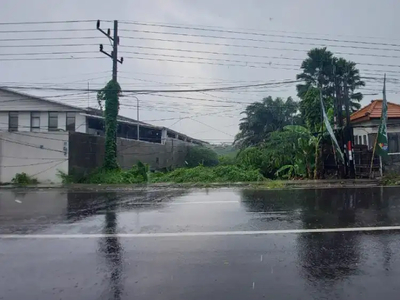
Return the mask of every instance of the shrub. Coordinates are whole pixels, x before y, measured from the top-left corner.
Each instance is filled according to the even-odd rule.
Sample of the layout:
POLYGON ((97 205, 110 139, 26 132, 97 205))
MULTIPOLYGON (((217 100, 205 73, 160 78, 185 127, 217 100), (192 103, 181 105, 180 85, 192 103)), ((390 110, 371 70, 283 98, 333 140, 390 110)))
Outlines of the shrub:
POLYGON ((196 167, 200 165, 207 166, 214 166, 218 164, 218 156, 216 152, 211 149, 208 148, 203 146, 191 146, 193 147, 189 147, 185 160, 187 164, 188 167, 196 167))
POLYGON ((132 166, 132 168, 128 170, 114 169, 116 170, 107 170, 103 168, 96 170, 85 177, 73 175, 75 174, 68 175, 60 171, 59 171, 58 175, 62 178, 63 183, 75 183, 98 184, 124 184, 143 183, 148 181, 148 175, 149 169, 148 165, 138 162, 137 165, 132 166))
POLYGON ((241 166, 248 168, 259 169, 263 169, 263 168, 267 162, 265 161, 265 157, 263 149, 260 147, 249 147, 239 152, 237 156, 237 163, 241 166))
POLYGON ((199 166, 192 168, 180 168, 175 170, 171 172, 160 175, 152 176, 150 181, 157 182, 172 182, 176 183, 195 182, 203 183, 218 182, 238 182, 259 181, 264 180, 264 177, 260 174, 258 170, 254 169, 249 169, 238 167, 240 166, 232 165, 230 166, 221 166, 209 167, 199 166))
POLYGON ((236 159, 234 155, 221 155, 218 157, 219 163, 219 165, 226 166, 231 165, 235 165, 236 163, 236 159))
POLYGON ((34 184, 38 184, 38 180, 34 178, 31 177, 24 172, 20 173, 17 173, 11 181, 14 184, 23 185, 34 184))

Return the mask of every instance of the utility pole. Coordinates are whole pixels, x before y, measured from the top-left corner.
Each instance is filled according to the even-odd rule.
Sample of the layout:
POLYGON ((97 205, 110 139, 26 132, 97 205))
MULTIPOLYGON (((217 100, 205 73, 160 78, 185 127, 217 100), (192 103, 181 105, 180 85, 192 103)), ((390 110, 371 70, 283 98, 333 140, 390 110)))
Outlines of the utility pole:
MULTIPOLYGON (((342 104, 340 92, 340 85, 337 74, 336 73, 336 66, 333 66, 334 80, 335 95, 334 116, 334 126, 339 147, 341 152, 344 153, 343 140, 343 123, 342 104)), ((345 177, 345 167, 344 163, 340 160, 338 160, 338 177, 342 179, 343 178, 345 177)))
POLYGON ((105 101, 105 107, 104 120, 106 132, 105 137, 105 148, 104 169, 114 169, 118 168, 117 157, 117 138, 118 124, 117 120, 119 107, 119 97, 120 87, 117 81, 117 66, 118 62, 122 64, 124 58, 118 59, 118 47, 119 43, 118 28, 118 22, 116 19, 114 22, 113 36, 112 36, 109 27, 106 32, 100 28, 100 20, 98 20, 95 27, 109 39, 113 49, 110 55, 103 48, 103 44, 99 44, 100 51, 112 59, 112 80, 105 86, 106 92, 103 93, 103 97, 105 101))
POLYGON ((355 169, 353 153, 353 130, 352 126, 350 122, 350 99, 348 95, 347 77, 347 73, 344 78, 344 88, 343 86, 344 93, 344 97, 346 109, 346 135, 345 133, 346 141, 346 146, 348 161, 348 174, 349 178, 354 179, 355 177, 355 169))
POLYGON ((109 27, 106 32, 100 28, 100 20, 98 20, 96 25, 97 29, 105 35, 112 43, 113 50, 112 50, 111 54, 107 53, 103 48, 103 44, 100 44, 100 52, 108 56, 112 59, 113 63, 112 68, 112 80, 117 83, 117 65, 118 63, 122 64, 123 62, 123 57, 120 58, 122 59, 118 59, 118 47, 119 43, 118 28, 118 21, 114 19, 113 37, 111 37, 111 33, 109 27))

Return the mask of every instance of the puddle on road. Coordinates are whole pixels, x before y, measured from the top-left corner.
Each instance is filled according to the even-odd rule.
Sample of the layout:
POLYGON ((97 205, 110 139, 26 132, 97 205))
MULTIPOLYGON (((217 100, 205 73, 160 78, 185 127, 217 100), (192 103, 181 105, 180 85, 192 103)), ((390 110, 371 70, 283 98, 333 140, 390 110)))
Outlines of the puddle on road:
POLYGON ((102 192, 62 191, 58 190, 36 191, 22 193, 9 190, 0 192, 0 233, 67 233, 71 234, 102 233, 111 230, 106 226, 107 220, 115 220, 113 232, 125 233, 224 231, 298 229, 345 227, 385 226, 400 225, 400 204, 399 189, 393 188, 276 190, 230 189, 222 188, 219 189, 170 189, 160 190, 144 189, 140 191, 118 192, 102 192), (22 203, 16 203, 16 198, 22 203))

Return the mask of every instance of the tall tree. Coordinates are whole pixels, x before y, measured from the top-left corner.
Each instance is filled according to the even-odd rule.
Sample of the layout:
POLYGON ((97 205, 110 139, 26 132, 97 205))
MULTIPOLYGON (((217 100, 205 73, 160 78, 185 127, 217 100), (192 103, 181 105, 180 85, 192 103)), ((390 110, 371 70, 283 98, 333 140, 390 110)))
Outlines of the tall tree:
POLYGON ((298 103, 294 101, 291 97, 287 98, 286 101, 279 97, 274 99, 270 96, 263 99, 262 102, 255 102, 247 106, 245 111, 241 113, 246 115, 241 119, 241 123, 239 125, 239 132, 235 138, 235 143, 241 148, 259 144, 265 141, 265 140, 271 132, 282 129, 286 125, 295 123, 297 119, 295 115, 298 109, 298 103))
POLYGON ((333 106, 333 100, 337 91, 343 96, 344 90, 344 84, 347 84, 348 90, 347 88, 348 95, 347 96, 350 100, 350 106, 353 111, 358 109, 363 95, 355 90, 365 85, 365 83, 361 80, 360 75, 355 63, 341 58, 334 57, 333 53, 329 51, 325 47, 312 49, 308 52, 308 56, 301 64, 302 73, 297 75, 297 79, 303 81, 303 83, 297 85, 298 96, 303 100, 307 96, 307 92, 312 88, 321 88, 324 101, 327 109, 333 106))

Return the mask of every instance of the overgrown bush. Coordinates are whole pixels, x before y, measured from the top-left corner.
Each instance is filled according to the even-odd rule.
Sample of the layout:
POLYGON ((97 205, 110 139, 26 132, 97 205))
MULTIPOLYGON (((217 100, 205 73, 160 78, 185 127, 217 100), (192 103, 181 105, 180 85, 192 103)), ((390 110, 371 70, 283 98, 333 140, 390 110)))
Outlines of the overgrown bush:
POLYGON ((168 173, 158 173, 151 177, 151 182, 172 182, 176 183, 195 182, 203 183, 218 182, 241 182, 260 181, 265 179, 258 170, 254 169, 240 167, 235 165, 229 166, 221 166, 209 167, 199 166, 192 168, 180 168, 168 173))
POLYGON ((219 163, 218 165, 224 166, 235 165, 236 163, 236 159, 235 155, 220 155, 218 158, 219 163))
POLYGON ((212 166, 216 166, 218 163, 218 156, 216 152, 211 149, 208 148, 203 146, 191 146, 193 147, 189 147, 185 160, 189 168, 196 167, 200 165, 207 166, 207 167, 212 166))
POLYGON ((11 181, 14 184, 21 185, 38 184, 38 180, 28 175, 24 172, 20 173, 17 173, 11 181))
POLYGON ((149 169, 148 165, 138 162, 137 165, 132 166, 132 168, 128 170, 114 169, 116 170, 107 170, 103 168, 96 170, 84 177, 80 176, 77 176, 73 174, 69 175, 59 171, 59 175, 64 183, 75 183, 98 184, 124 184, 143 183, 148 181, 148 177, 149 169))

